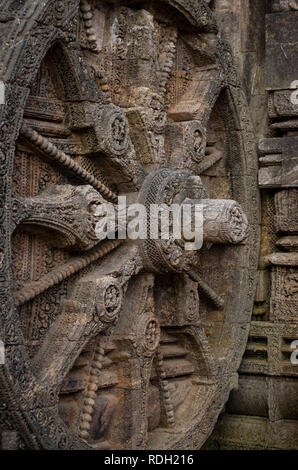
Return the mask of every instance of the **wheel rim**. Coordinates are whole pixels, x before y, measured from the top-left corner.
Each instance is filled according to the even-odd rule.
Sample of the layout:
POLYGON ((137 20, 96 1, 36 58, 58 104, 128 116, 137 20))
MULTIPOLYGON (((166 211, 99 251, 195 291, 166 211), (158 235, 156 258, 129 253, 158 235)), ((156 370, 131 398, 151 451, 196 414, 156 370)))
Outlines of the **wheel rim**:
MULTIPOLYGON (((83 35, 81 52, 71 44, 75 33, 72 24, 79 20, 78 2, 70 2, 65 17, 57 1, 51 6, 38 7, 35 11, 22 11, 46 24, 45 17, 58 27, 53 31, 47 26, 36 34, 32 28, 20 51, 13 47, 1 60, 8 63, 9 54, 16 58, 8 69, 8 81, 16 80, 16 85, 8 85, 6 104, 2 110, 1 156, 3 160, 3 235, 1 275, 1 337, 5 343, 6 363, 1 367, 3 416, 0 421, 3 431, 16 431, 21 446, 37 448, 88 448, 88 444, 96 448, 183 448, 200 447, 208 436, 235 382, 235 377, 246 343, 253 294, 258 236, 256 208, 256 171, 251 129, 245 109, 245 101, 231 66, 231 55, 226 45, 219 39, 207 46, 206 72, 192 62, 185 71, 191 75, 190 84, 198 83, 199 93, 192 87, 187 91, 187 80, 174 84, 185 65, 183 52, 196 54, 195 35, 198 28, 204 41, 215 29, 202 13, 210 11, 199 2, 201 15, 192 35, 177 29, 175 22, 166 26, 152 5, 147 13, 126 9, 135 21, 155 21, 154 31, 162 31, 159 54, 159 88, 140 97, 140 86, 131 91, 131 107, 122 106, 117 80, 118 65, 108 65, 105 78, 94 65, 94 57, 102 57, 90 35, 83 35), (241 203, 249 219, 250 229, 246 243, 238 247, 206 246, 200 252, 199 278, 191 279, 183 273, 141 273, 143 264, 136 246, 121 247, 118 240, 97 245, 76 231, 71 221, 71 235, 59 228, 63 235, 53 250, 32 231, 32 209, 28 233, 24 230, 24 206, 28 207, 28 197, 43 196, 43 201, 50 201, 49 188, 70 185, 70 189, 91 186, 86 204, 95 203, 93 189, 100 198, 115 199, 116 191, 121 194, 140 191, 146 174, 161 166, 175 170, 186 169, 201 177, 210 197, 235 199, 241 203), (76 322, 81 335, 74 349, 67 348, 60 368, 51 355, 64 321, 76 322), (105 306, 105 314, 84 321, 82 304, 89 305, 93 286, 92 271, 95 264, 101 272, 100 300, 94 292, 97 304, 105 306), (57 79, 53 90, 45 90, 48 68, 52 66, 57 79), (20 261, 24 254, 35 261, 34 279, 27 278, 30 262, 20 261), (52 256, 51 269, 37 266, 46 253, 52 256), (224 298, 224 309, 220 310, 212 298, 213 291, 224 298), (98 424, 101 409, 110 424, 106 427, 98 424), (73 377, 77 377, 77 389, 67 390, 73 377), (100 384, 110 367, 110 384, 100 384), (186 304, 189 315, 187 322, 181 318, 186 304), (92 113, 96 114, 98 126, 89 120, 92 113), (190 96, 197 108, 186 106, 190 96), (118 432, 111 431, 113 423, 120 426, 118 432), (75 254, 68 252, 69 245, 76 250, 75 254), (66 157, 71 148, 72 154, 70 162, 66 157), (37 106, 43 117, 35 115, 37 106), (28 181, 22 183, 24 175, 29 175, 28 181), (153 403, 150 415, 147 403, 153 403), (10 290, 19 282, 15 293, 10 290), (108 92, 106 81, 112 85, 108 92), (69 359, 72 353, 78 360, 69 359), (210 31, 202 34, 202 27, 210 31), (11 259, 10 239, 13 247, 11 259)), ((119 31, 125 10, 120 8, 106 13, 109 22, 118 15, 119 31)), ((81 2, 82 28, 89 12, 87 4, 81 2)), ((196 21, 186 8, 183 12, 189 25, 196 21)), ((167 2, 181 12, 182 2, 167 2)), ((125 39, 119 35, 117 57, 125 39)), ((58 194, 63 203, 67 205, 67 195, 58 194)), ((48 233, 55 229, 46 222, 48 233)))

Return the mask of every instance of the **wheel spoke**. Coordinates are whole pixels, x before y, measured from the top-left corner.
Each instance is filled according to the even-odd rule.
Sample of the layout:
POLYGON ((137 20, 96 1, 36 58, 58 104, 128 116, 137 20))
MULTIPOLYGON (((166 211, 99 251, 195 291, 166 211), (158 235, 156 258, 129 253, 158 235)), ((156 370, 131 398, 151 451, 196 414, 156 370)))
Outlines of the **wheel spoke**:
POLYGON ((34 130, 24 123, 21 130, 21 134, 28 140, 32 146, 48 158, 62 166, 68 173, 71 172, 86 183, 91 185, 104 197, 109 201, 113 202, 117 202, 118 198, 116 194, 114 193, 96 178, 79 165, 70 157, 60 150, 46 138, 34 130))
POLYGON ((221 310, 224 308, 224 301, 207 283, 201 279, 199 275, 195 271, 191 270, 193 271, 188 272, 188 276, 195 282, 197 283, 199 291, 201 291, 215 306, 217 308, 221 310))
POLYGON ((130 282, 120 320, 113 334, 113 340, 118 346, 118 352, 114 351, 113 358, 119 361, 120 374, 125 378, 126 385, 121 390, 123 406, 121 411, 122 417, 121 422, 125 425, 125 429, 119 429, 118 439, 128 448, 143 449, 147 447, 148 431, 147 404, 148 400, 148 390, 154 354, 159 344, 160 330, 155 314, 155 307, 153 293, 154 276, 150 274, 142 274, 130 282), (126 434, 129 428, 129 435, 126 434))
POLYGON ((141 268, 136 248, 122 247, 106 260, 89 275, 81 278, 74 286, 71 296, 61 304, 61 313, 51 326, 40 349, 34 359, 34 366, 40 383, 47 385, 59 387, 78 356, 89 341, 100 333, 115 325, 122 307, 124 291, 131 276, 135 275, 141 268))
POLYGON ((56 285, 65 280, 72 275, 80 271, 101 258, 102 258, 122 244, 122 241, 118 240, 104 242, 98 248, 93 249, 91 253, 79 257, 75 257, 70 261, 53 270, 41 278, 37 281, 28 282, 18 291, 14 295, 16 306, 20 306, 46 291, 48 289, 56 285))

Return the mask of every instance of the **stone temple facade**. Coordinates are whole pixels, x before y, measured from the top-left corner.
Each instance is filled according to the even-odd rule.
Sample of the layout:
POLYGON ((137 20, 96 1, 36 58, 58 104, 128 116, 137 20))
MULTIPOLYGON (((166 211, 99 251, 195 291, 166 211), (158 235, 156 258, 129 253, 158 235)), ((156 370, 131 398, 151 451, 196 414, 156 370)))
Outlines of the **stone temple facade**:
POLYGON ((298 0, 0 0, 0 449, 99 449, 298 449, 298 205, 297 201, 298 83, 298 0), (159 224, 155 240, 149 234, 157 219, 149 210, 153 204, 167 208, 189 206, 194 226, 196 205, 202 208, 203 244, 200 250, 187 249, 188 235, 164 237, 159 224), (146 209, 145 238, 137 241, 126 235, 130 220, 123 221, 119 196, 125 197, 129 210, 137 203, 146 209), (114 238, 104 239, 101 212, 108 202, 118 215, 114 238))

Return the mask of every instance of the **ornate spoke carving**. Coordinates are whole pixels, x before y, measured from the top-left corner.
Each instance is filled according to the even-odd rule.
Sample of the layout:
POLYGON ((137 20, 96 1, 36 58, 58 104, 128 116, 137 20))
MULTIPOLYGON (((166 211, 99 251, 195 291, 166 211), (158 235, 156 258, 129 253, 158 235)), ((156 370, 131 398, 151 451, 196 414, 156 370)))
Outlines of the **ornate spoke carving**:
POLYGON ((131 276, 138 273, 141 267, 137 253, 133 248, 129 250, 125 249, 121 251, 117 251, 109 260, 105 260, 91 275, 85 276, 75 284, 73 291, 69 299, 64 300, 61 306, 61 313, 51 327, 43 343, 34 360, 35 369, 40 383, 47 385, 59 387, 73 363, 84 347, 92 338, 109 328, 117 322, 123 302, 124 291, 131 276))
POLYGON ((52 231, 55 235, 51 241, 52 245, 57 248, 84 251, 88 250, 95 246, 99 241, 95 232, 95 228, 99 218, 95 216, 97 207, 106 202, 91 186, 82 186, 74 187, 70 185, 53 187, 49 190, 42 193, 34 198, 16 198, 16 203, 19 207, 16 216, 18 223, 28 230, 38 231, 42 234, 48 235, 48 231, 52 231))

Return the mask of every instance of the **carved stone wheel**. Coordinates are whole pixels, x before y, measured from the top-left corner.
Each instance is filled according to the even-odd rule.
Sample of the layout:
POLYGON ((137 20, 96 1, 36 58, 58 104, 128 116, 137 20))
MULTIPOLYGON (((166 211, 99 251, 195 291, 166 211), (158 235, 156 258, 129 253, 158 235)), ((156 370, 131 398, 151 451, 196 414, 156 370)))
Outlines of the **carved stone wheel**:
POLYGON ((244 96, 235 71, 229 46, 217 36, 216 25, 207 4, 200 0, 126 1, 0 1, 0 8, 5 22, 1 23, 0 78, 6 83, 6 103, 0 107, 1 209, 0 276, 1 312, 0 337, 5 344, 6 364, 0 367, 1 426, 3 441, 14 435, 15 448, 58 449, 157 449, 200 448, 211 431, 233 387, 237 386, 237 371, 245 347, 253 299, 258 245, 258 205, 256 186, 256 162, 252 133, 244 96), (199 201, 204 204, 204 247, 199 251, 184 251, 183 241, 146 240, 140 243, 122 240, 99 241, 95 232, 96 208, 106 201, 117 203, 117 195, 126 195, 128 201, 146 204, 199 201))

